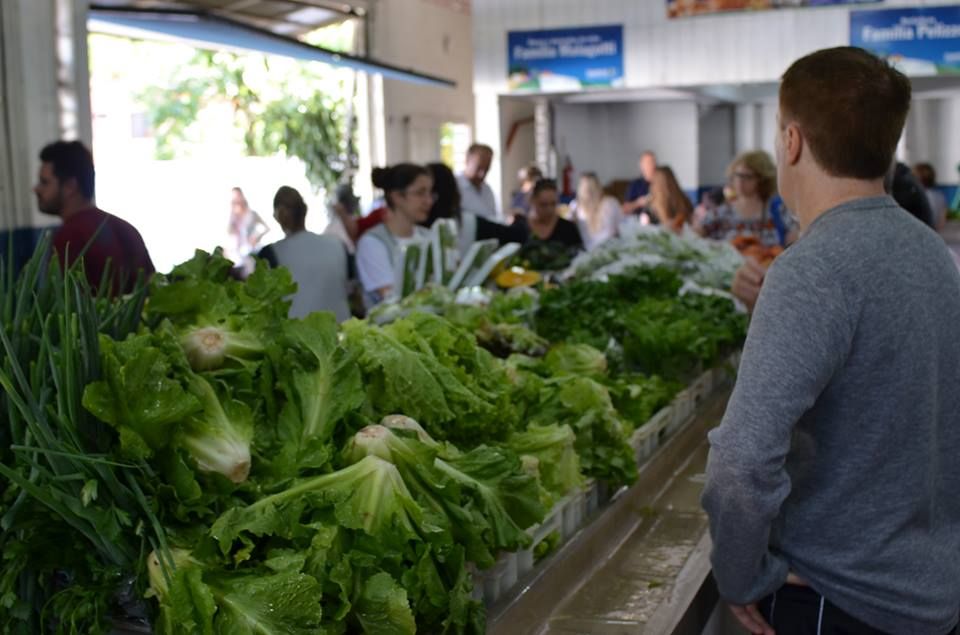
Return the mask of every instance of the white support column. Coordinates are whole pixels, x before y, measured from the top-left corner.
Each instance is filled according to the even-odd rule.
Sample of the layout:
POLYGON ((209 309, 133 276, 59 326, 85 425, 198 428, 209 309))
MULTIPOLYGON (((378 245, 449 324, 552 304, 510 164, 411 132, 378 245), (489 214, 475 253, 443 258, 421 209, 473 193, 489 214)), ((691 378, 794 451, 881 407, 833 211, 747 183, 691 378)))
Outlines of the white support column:
POLYGON ((763 132, 762 119, 763 113, 760 105, 753 103, 737 105, 735 111, 735 148, 737 154, 748 151, 757 149, 762 147, 762 136, 763 132))
POLYGON ((65 139, 79 139, 92 148, 92 121, 90 99, 90 85, 87 24, 89 7, 89 0, 56 0, 56 27, 58 70, 58 97, 60 112, 61 137, 65 139))
POLYGON ((51 224, 52 219, 42 217, 36 210, 31 190, 37 167, 36 156, 42 145, 57 138, 60 133, 57 102, 57 79, 54 28, 54 8, 52 0, 13 0, 0 2, 0 47, 2 55, 2 78, 0 104, 4 138, 1 177, 4 181, 1 189, 0 229, 13 229, 51 224))
POLYGON ((551 155, 551 127, 550 104, 546 98, 536 100, 534 114, 534 133, 536 162, 545 175, 556 176, 557 158, 551 155))
POLYGON ((0 4, 0 231, 51 225, 56 219, 43 216, 37 211, 32 189, 36 176, 39 150, 47 143, 61 138, 80 139, 89 145, 91 141, 91 122, 89 98, 89 72, 87 66, 87 0, 3 0, 0 4))

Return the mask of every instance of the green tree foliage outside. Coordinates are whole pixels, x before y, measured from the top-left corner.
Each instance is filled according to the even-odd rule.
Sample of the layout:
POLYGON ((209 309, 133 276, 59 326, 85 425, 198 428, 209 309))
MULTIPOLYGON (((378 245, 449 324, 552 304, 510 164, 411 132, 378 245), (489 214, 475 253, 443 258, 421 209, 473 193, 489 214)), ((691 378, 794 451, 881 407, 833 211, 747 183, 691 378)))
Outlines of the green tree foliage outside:
MULTIPOLYGON (((304 163, 307 178, 316 189, 332 190, 345 173, 356 167, 357 159, 349 113, 353 89, 352 82, 326 64, 298 62, 251 53, 244 54, 222 51, 198 50, 189 61, 174 68, 168 82, 146 86, 136 98, 146 109, 156 137, 156 158, 175 159, 188 154, 190 145, 199 141, 198 118, 205 108, 229 103, 235 128, 242 137, 242 147, 249 156, 266 156, 281 154, 299 159, 304 163)), ((342 45, 343 28, 333 33, 334 46, 342 45)))

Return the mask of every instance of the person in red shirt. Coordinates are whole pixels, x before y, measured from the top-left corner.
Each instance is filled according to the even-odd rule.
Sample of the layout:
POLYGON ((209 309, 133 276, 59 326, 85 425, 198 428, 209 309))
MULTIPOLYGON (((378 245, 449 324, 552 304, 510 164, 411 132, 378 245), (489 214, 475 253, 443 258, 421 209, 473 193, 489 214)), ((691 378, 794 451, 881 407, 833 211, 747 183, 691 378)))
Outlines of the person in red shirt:
POLYGON ((58 141, 43 147, 39 156, 41 163, 37 183, 34 188, 39 210, 45 214, 59 216, 64 223, 53 234, 52 245, 61 265, 70 265, 82 254, 86 277, 95 292, 99 289, 109 262, 111 296, 131 292, 139 272, 149 277, 155 270, 142 238, 138 231, 129 223, 97 208, 93 202, 95 187, 95 172, 91 151, 80 141, 58 141))

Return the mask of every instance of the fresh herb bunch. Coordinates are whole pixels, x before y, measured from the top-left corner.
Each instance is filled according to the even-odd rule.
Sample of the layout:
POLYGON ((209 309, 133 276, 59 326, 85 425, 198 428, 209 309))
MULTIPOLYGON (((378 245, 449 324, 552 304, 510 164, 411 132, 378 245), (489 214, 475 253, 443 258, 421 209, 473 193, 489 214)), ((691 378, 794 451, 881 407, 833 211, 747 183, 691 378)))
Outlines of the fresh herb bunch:
POLYGON ((61 632, 80 633, 105 631, 116 606, 122 582, 142 568, 142 553, 153 548, 166 557, 165 534, 141 485, 154 476, 145 462, 116 460, 110 453, 116 437, 106 425, 86 413, 81 404, 84 387, 101 376, 100 335, 122 338, 138 329, 146 288, 140 280, 130 295, 111 300, 104 291, 94 295, 79 263, 62 269, 56 259, 49 261, 50 239, 46 237, 18 276, 10 260, 0 264, 0 351, 0 410, 6 419, 0 451, 0 474, 3 478, 0 548, 3 558, 3 572, 0 576, 0 623, 4 632, 19 633, 61 632))

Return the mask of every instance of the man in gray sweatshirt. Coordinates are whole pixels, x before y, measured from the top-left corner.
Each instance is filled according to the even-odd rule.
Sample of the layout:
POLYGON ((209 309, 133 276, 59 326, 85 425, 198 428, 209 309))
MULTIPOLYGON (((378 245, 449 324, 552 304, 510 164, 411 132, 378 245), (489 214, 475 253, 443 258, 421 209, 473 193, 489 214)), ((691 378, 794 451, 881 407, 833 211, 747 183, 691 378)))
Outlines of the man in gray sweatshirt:
POLYGON ((752 319, 735 388, 721 425, 710 433, 711 448, 702 503, 710 518, 714 573, 721 595, 751 633, 878 633, 946 635, 957 624, 960 601, 960 276, 942 240, 883 193, 883 177, 892 161, 910 104, 910 82, 885 62, 857 48, 839 48, 816 52, 796 62, 785 74, 780 91, 779 131, 776 139, 780 193, 801 224, 802 237, 767 271, 752 319))

